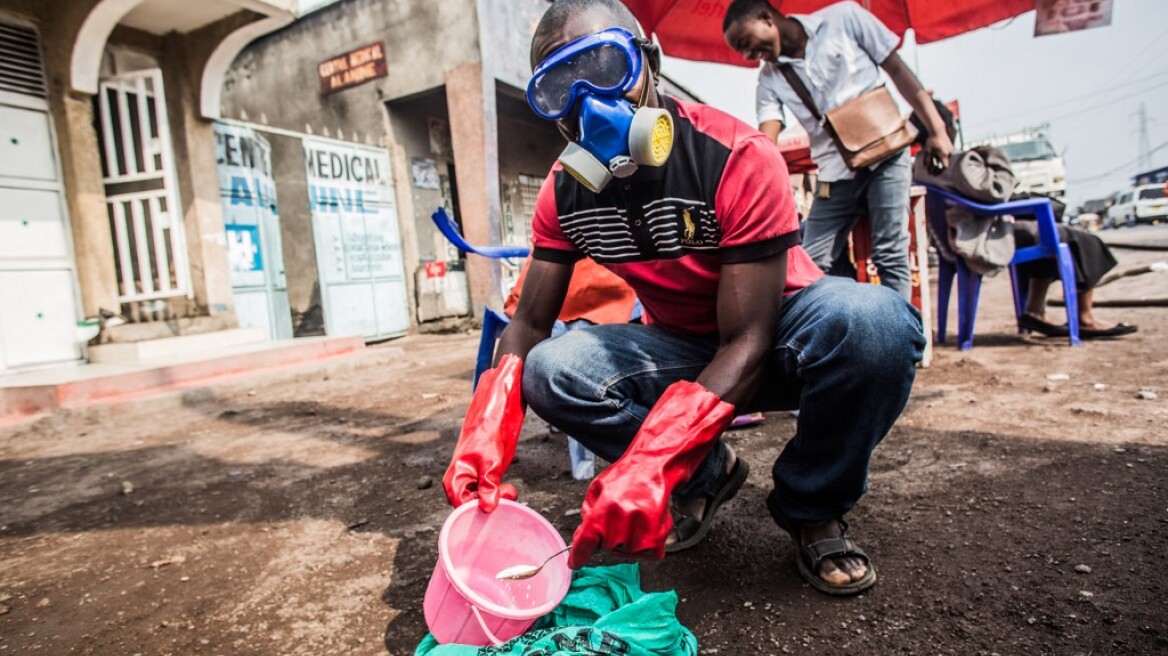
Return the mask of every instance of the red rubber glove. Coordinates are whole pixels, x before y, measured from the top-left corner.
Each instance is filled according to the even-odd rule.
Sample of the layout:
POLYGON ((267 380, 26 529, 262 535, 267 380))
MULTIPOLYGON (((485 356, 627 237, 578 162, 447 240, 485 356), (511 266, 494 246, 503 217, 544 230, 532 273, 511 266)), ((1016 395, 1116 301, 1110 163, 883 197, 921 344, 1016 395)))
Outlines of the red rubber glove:
POLYGON ((574 534, 568 565, 574 569, 584 566, 598 548, 636 556, 664 557, 664 543, 673 523, 669 508, 670 497, 676 486, 688 480, 706 457, 713 443, 734 418, 734 406, 723 401, 715 394, 696 382, 681 381, 671 385, 653 407, 625 454, 595 478, 588 488, 582 508, 582 522, 574 534))
POLYGON ((521 391, 523 361, 517 356, 507 353, 497 366, 483 373, 468 408, 460 436, 449 467, 443 479, 444 488, 450 504, 456 507, 477 497, 481 511, 493 513, 501 498, 517 499, 517 492, 513 485, 501 483, 501 478, 513 459, 525 412, 521 391))

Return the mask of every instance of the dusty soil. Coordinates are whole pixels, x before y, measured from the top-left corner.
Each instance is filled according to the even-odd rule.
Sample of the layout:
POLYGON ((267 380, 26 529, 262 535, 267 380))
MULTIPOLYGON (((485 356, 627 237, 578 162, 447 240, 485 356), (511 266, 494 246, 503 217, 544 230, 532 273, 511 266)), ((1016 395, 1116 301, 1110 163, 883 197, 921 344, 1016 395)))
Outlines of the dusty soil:
MULTIPOLYGON (((426 335, 375 346, 359 359, 175 396, 61 415, 0 433, 0 654, 410 654, 425 631, 420 602, 436 558, 436 532, 448 510, 439 482, 469 396, 475 335, 426 335)), ((1003 276, 986 281, 974 350, 964 353, 940 345, 932 368, 921 370, 909 409, 873 457, 870 492, 852 515, 853 534, 872 556, 880 574, 878 586, 856 599, 825 598, 803 583, 791 565, 792 549, 762 508, 772 462, 795 425, 784 412, 728 438, 754 469, 740 496, 724 508, 708 541, 689 552, 641 566, 645 588, 678 590, 680 619, 697 634, 703 654, 1168 654, 1168 551, 1168 312, 1164 308, 1102 309, 1103 316, 1139 323, 1137 336, 1070 349, 1063 341, 1016 336, 1011 324, 1008 280, 1003 276), (1159 394, 1155 401, 1136 398, 1142 388, 1159 394)), ((569 477, 563 438, 530 417, 511 474, 525 499, 570 536, 585 487, 569 477)), ((1100 291, 1100 298, 1165 292, 1165 277, 1123 280, 1100 291)), ((1124 252, 1122 267, 1164 258, 1164 253, 1124 252)))

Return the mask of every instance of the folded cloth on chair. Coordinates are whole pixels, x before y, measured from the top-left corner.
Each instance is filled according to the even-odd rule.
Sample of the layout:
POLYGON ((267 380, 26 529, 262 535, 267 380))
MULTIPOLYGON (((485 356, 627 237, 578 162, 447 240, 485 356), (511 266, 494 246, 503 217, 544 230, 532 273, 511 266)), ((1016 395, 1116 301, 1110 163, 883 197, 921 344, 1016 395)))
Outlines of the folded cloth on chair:
POLYGON ((1014 226, 1013 217, 1007 216, 986 217, 978 216, 956 209, 951 209, 945 214, 949 227, 949 239, 952 250, 963 259, 971 270, 984 276, 992 276, 1011 263, 1015 251, 1014 226))
POLYGON ((941 188, 981 204, 995 204, 1010 201, 1016 183, 1016 179, 1007 156, 999 149, 989 146, 979 146, 972 149, 953 153, 948 166, 939 174, 935 175, 929 172, 923 158, 918 157, 914 163, 913 177, 916 182, 941 188))
MULTIPOLYGON (((944 172, 935 175, 929 172, 921 157, 914 164, 914 178, 917 182, 939 187, 981 204, 997 204, 1010 200, 1015 184, 1015 178, 1009 160, 1001 150, 990 146, 981 146, 954 154, 944 172)), ((1007 216, 977 216, 958 208, 949 208, 946 213, 949 248, 964 260, 971 270, 982 275, 994 275, 1011 262, 1015 249, 1013 234, 1014 226, 1012 218, 1007 216)))

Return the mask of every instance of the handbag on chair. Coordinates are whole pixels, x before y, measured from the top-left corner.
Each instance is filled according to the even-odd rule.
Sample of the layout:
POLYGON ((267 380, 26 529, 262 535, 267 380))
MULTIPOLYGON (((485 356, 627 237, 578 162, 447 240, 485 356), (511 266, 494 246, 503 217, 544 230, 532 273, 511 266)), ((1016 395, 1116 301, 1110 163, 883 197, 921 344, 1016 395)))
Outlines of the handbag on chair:
POLYGON ((862 169, 890 157, 912 143, 918 135, 917 129, 903 116, 887 88, 883 84, 825 113, 820 111, 803 81, 788 63, 778 67, 803 103, 831 137, 847 166, 852 170, 862 169))

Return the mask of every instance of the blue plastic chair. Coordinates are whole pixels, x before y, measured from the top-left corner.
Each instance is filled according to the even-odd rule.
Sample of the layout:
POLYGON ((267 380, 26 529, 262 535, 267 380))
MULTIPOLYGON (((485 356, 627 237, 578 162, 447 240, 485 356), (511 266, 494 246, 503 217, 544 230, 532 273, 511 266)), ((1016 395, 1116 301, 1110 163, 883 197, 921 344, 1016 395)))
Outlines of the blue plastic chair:
POLYGON ((464 252, 471 253, 490 258, 525 258, 530 252, 529 247, 508 245, 476 246, 472 245, 466 241, 460 232, 458 226, 446 211, 444 207, 439 206, 432 215, 432 219, 438 229, 455 247, 464 252))
MULTIPOLYGON (((1018 264, 1044 258, 1056 258, 1063 288, 1070 346, 1080 346, 1077 293, 1074 266, 1068 245, 1059 241, 1053 210, 1049 199, 1035 198, 989 205, 981 204, 936 187, 927 185, 926 212, 931 227, 941 242, 948 233, 945 211, 950 205, 979 216, 991 216, 1033 214, 1037 220, 1039 239, 1036 245, 1017 249, 1009 265, 1016 318, 1021 316, 1026 308, 1028 290, 1021 288, 1016 268, 1018 264)), ((948 252, 948 248, 937 245, 941 255, 939 260, 937 310, 937 343, 945 343, 949 299, 955 276, 958 290, 958 330, 957 341, 959 350, 966 351, 972 348, 974 324, 977 312, 982 276, 971 270, 962 259, 948 252)), ((1018 332, 1028 332, 1020 326, 1018 332)))
POLYGON ((472 390, 476 388, 481 375, 492 366, 496 342, 508 324, 510 319, 504 314, 488 308, 484 308, 484 314, 482 322, 482 329, 473 379, 472 390))

